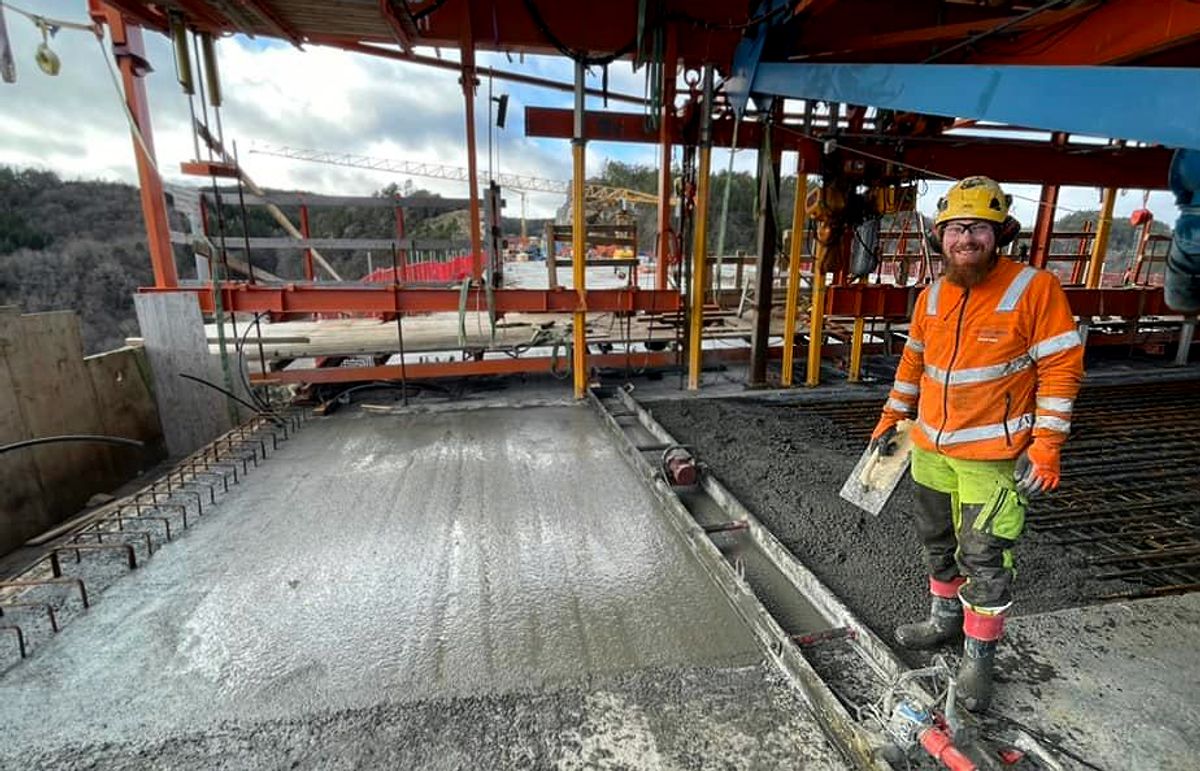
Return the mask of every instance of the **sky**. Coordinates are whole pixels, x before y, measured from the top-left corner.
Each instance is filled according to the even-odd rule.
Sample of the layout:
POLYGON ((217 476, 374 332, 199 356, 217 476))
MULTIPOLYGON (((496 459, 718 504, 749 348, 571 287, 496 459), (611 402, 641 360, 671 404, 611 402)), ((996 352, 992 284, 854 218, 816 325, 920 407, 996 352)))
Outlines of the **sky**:
MULTIPOLYGON (((254 153, 254 148, 272 145, 466 166, 464 103, 457 73, 316 46, 301 50, 281 41, 233 36, 216 43, 225 102, 220 116, 227 147, 236 142, 243 168, 261 186, 339 195, 368 195, 393 182, 401 186, 410 178, 414 186, 456 198, 468 194, 464 183, 298 161, 254 153)), ((63 30, 49 42, 63 62, 59 76, 47 77, 32 60, 42 34, 26 19, 7 9, 5 15, 19 75, 16 84, 0 83, 0 164, 51 170, 66 179, 100 179, 136 183, 133 149, 121 99, 104 60, 109 48, 84 31, 63 30)), ((492 134, 500 171, 569 181, 572 162, 568 140, 525 138, 522 114, 526 105, 569 108, 573 97, 568 93, 495 80, 492 93, 510 95, 507 127, 492 134)), ((179 164, 194 157, 187 98, 176 81, 172 51, 165 35, 146 33, 147 56, 155 70, 146 79, 158 165, 167 182, 197 184, 178 173, 179 164)), ((480 53, 478 64, 571 83, 574 65, 562 57, 517 57, 480 53)), ((609 159, 659 166, 656 147, 630 144, 590 142, 587 153, 588 174, 596 174, 609 159)), ((17 6, 56 19, 87 22, 85 0, 13 0, 17 6)), ((484 78, 476 102, 476 129, 481 180, 487 171, 488 81, 484 78)), ((643 73, 620 61, 609 69, 610 90, 640 96, 644 90, 643 73)), ((1099 208, 1099 191, 1087 188, 1063 188, 1058 213, 1099 208)), ((1039 192, 1037 186, 1011 185, 1015 217, 1031 226, 1039 192)), ((530 217, 551 216, 564 199, 553 194, 528 193, 527 212, 530 217)), ((1172 223, 1178 214, 1168 192, 1153 192, 1148 205, 1159 220, 1172 223)), ((1116 216, 1125 216, 1142 205, 1142 191, 1124 191, 1116 205, 1116 216)), ((927 213, 949 184, 928 183, 918 204, 927 213)), ((734 169, 753 172, 755 152, 742 150, 734 156, 734 169)), ((714 150, 713 171, 728 167, 729 150, 714 150)), ((795 173, 795 155, 784 154, 784 174, 795 173)), ((518 216, 516 196, 507 196, 510 216, 518 216)), ((628 111, 639 107, 610 101, 610 109, 628 111)), ((588 109, 602 109, 598 98, 588 98, 588 109)), ((441 51, 443 58, 457 59, 457 51, 441 51)), ((598 70, 587 85, 600 87, 598 70)))

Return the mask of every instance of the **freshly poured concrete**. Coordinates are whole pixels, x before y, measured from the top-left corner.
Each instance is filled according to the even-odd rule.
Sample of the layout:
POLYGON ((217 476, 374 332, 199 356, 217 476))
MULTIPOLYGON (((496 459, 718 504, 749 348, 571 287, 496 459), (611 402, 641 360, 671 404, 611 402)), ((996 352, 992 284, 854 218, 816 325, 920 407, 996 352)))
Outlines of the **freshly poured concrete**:
POLYGON ((1051 737, 1101 769, 1195 769, 1200 766, 1200 649, 1196 632, 1200 627, 1200 594, 1065 610, 1014 619, 1007 627, 998 662, 1001 680, 997 688, 995 710, 1051 737))
POLYGON ((436 767, 519 765, 841 767, 841 762, 789 691, 759 667, 760 655, 748 632, 666 522, 589 411, 580 407, 393 416, 344 415, 312 422, 190 531, 103 595, 98 604, 29 660, 0 675, 1 766, 156 765, 207 767, 219 757, 239 767, 283 764, 436 767))

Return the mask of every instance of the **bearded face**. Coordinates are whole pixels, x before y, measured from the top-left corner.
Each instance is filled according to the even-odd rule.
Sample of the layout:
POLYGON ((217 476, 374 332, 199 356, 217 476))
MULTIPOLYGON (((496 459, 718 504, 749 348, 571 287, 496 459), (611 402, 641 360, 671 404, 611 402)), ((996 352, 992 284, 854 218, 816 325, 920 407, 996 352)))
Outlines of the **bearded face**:
POLYGON ((976 220, 953 220, 942 227, 941 238, 944 255, 944 274, 949 281, 961 287, 968 289, 983 281, 997 261, 996 234, 993 223, 976 220))

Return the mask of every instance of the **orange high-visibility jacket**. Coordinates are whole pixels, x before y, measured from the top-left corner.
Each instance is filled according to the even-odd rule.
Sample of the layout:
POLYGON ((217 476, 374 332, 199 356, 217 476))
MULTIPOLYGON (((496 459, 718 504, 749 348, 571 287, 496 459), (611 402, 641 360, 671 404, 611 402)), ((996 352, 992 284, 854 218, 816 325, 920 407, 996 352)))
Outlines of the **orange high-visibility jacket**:
POLYGON ((917 446, 952 457, 973 460, 996 460, 1016 457, 1036 438, 1060 447, 1070 433, 1070 419, 1083 374, 1083 345, 1064 291, 1054 275, 1001 257, 986 278, 968 291, 942 278, 922 291, 915 304, 907 341, 884 412, 894 418, 916 418, 912 439, 917 446))

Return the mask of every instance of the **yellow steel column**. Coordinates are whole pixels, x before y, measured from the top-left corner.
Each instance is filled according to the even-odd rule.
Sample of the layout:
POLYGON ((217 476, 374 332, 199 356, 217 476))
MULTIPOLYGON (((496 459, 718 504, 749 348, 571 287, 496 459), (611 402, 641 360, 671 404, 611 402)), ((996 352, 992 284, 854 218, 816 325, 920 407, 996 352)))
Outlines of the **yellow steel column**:
POLYGON ((705 68, 703 90, 697 191, 695 205, 695 232, 693 254, 692 285, 690 292, 690 308, 688 390, 699 390, 702 365, 703 312, 706 281, 707 249, 707 217, 711 155, 711 126, 713 86, 713 67, 709 65, 705 68))
POLYGON ((806 214, 807 180, 802 157, 798 153, 797 176, 789 257, 789 265, 783 339, 783 355, 781 384, 784 388, 792 386, 794 375, 794 342, 798 310, 799 287, 801 275, 800 266, 806 231, 806 214))
POLYGON ((859 315, 854 321, 848 378, 848 382, 857 383, 861 381, 861 372, 863 352, 865 318, 859 315))
POLYGON ((1104 190, 1102 208, 1093 242, 1092 251, 1086 278, 1086 287, 1092 289, 1099 288, 1101 282, 1109 237, 1111 232, 1113 212, 1118 189, 1109 187, 1104 190))
POLYGON ((810 323, 810 340, 808 352, 806 386, 813 387, 820 384, 820 366, 824 337, 824 323, 826 288, 825 263, 828 250, 827 244, 832 235, 832 230, 826 223, 821 223, 818 227, 813 259, 812 300, 810 323))
POLYGON ((577 308, 573 317, 573 356, 574 394, 576 399, 585 398, 588 379, 587 365, 586 296, 586 218, 584 208, 586 166, 585 161, 586 140, 584 136, 584 88, 585 68, 581 62, 576 62, 575 73, 574 135, 572 143, 573 165, 572 202, 573 284, 577 294, 577 308))

